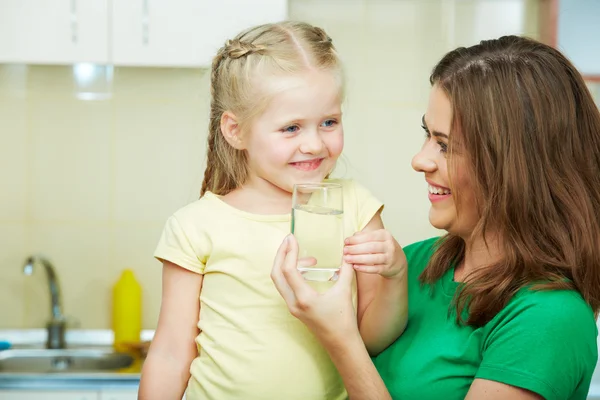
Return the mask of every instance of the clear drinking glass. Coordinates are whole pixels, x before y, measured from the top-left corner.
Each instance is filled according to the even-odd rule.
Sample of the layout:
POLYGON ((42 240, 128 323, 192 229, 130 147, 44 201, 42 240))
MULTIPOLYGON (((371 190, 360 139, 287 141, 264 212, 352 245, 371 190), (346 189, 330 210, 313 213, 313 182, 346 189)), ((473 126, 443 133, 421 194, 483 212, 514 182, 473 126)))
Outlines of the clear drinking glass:
POLYGON ((327 281, 337 279, 337 274, 342 263, 344 234, 343 223, 343 198, 342 185, 335 183, 309 183, 295 185, 293 191, 291 232, 295 237, 299 246, 299 269, 306 280, 317 281, 327 281), (313 265, 307 267, 305 260, 313 258, 313 265))

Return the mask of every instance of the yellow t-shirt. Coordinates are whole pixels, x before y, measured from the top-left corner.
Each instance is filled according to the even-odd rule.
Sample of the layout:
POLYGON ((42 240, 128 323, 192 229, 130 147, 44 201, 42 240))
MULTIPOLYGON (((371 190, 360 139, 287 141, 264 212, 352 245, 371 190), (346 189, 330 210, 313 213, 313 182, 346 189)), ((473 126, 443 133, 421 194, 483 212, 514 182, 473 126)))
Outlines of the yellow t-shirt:
MULTIPOLYGON (((283 239, 290 231, 290 215, 257 215, 234 208, 209 191, 200 199, 178 210, 167 222, 155 253, 156 259, 169 261, 189 270, 205 275, 200 296, 199 334, 197 338, 198 354, 190 366, 191 375, 186 394, 188 400, 227 400, 231 399, 258 400, 284 399, 289 400, 334 400, 348 398, 341 379, 326 352, 304 325, 290 314, 285 303, 271 281, 270 274, 275 254, 283 239)), ((382 206, 366 189, 350 180, 330 180, 343 184, 344 200, 344 232, 348 236, 362 229, 382 206)))

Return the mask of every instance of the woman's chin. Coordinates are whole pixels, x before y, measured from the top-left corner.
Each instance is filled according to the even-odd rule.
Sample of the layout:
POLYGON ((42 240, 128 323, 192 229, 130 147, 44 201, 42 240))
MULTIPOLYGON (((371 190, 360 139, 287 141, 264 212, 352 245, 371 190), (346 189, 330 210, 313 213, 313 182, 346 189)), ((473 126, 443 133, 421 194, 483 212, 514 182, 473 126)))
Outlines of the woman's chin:
POLYGON ((449 231, 450 225, 450 221, 446 218, 439 216, 434 212, 430 212, 429 217, 429 221, 432 226, 437 229, 449 231))

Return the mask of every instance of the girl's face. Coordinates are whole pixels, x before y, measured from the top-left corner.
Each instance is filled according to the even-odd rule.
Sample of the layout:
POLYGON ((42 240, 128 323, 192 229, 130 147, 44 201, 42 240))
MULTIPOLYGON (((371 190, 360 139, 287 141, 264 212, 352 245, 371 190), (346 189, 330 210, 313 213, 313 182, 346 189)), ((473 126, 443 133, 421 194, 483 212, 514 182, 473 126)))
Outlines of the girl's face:
POLYGON ((412 168, 419 172, 423 172, 428 185, 428 196, 431 206, 429 215, 430 223, 435 227, 465 238, 469 237, 479 219, 474 195, 469 175, 466 172, 465 154, 460 150, 460 144, 456 144, 452 156, 452 179, 450 179, 447 156, 448 143, 452 121, 452 107, 450 101, 443 90, 434 85, 430 93, 428 107, 423 119, 423 128, 426 133, 426 140, 420 151, 412 158, 412 168), (458 207, 455 198, 456 193, 460 193, 460 201, 458 207))
POLYGON ((270 77, 264 87, 273 93, 268 105, 262 114, 252 119, 248 130, 242 139, 248 157, 249 177, 247 184, 265 186, 291 193, 294 184, 301 183, 320 182, 332 171, 343 148, 343 134, 341 104, 341 93, 339 81, 330 71, 312 71, 287 77, 270 77))

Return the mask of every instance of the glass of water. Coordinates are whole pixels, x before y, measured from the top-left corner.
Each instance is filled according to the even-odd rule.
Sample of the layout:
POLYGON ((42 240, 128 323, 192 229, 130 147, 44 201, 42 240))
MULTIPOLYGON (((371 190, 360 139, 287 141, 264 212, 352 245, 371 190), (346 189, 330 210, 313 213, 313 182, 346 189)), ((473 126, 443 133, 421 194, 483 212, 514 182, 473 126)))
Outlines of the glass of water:
POLYGON ((299 264, 298 268, 306 280, 315 281, 328 281, 337 279, 337 274, 342 264, 344 240, 343 213, 343 198, 342 185, 335 183, 310 183, 294 185, 293 193, 291 231, 294 235, 299 245, 299 264), (305 266, 312 258, 312 265, 305 266))

